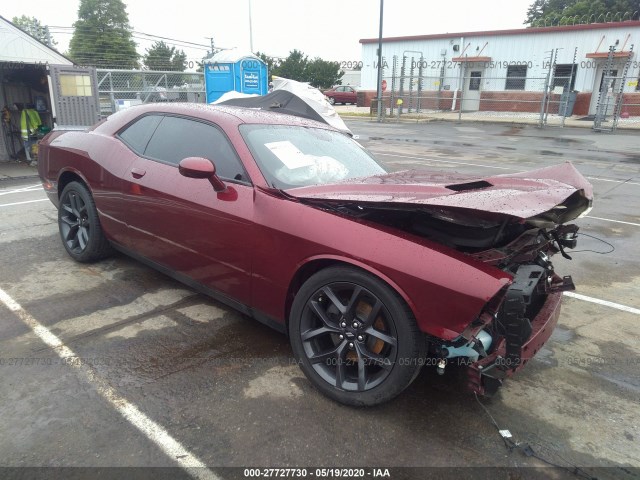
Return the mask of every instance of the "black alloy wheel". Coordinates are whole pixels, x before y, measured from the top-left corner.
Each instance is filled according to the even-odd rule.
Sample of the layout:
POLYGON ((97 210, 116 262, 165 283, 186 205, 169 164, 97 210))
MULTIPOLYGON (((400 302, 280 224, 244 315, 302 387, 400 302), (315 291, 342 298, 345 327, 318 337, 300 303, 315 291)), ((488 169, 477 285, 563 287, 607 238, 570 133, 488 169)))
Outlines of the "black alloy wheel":
POLYGON ((410 310, 399 296, 381 280, 358 269, 347 267, 333 267, 316 273, 302 287, 295 298, 289 328, 293 351, 303 370, 312 383, 327 395, 342 403, 353 405, 374 405, 391 399, 409 385, 419 371, 421 363, 418 359, 424 355, 424 342, 410 310))
POLYGON ((58 213, 58 221, 60 234, 64 247, 73 259, 80 262, 90 262, 104 258, 111 253, 111 246, 102 231, 94 201, 88 190, 81 182, 70 182, 64 189, 61 195, 58 213))

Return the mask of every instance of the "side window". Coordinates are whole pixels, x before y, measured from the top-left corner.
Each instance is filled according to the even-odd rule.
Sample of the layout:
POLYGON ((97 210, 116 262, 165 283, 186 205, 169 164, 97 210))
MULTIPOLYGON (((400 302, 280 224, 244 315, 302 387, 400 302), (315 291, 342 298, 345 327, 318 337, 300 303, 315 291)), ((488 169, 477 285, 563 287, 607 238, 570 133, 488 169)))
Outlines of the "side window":
POLYGON ((207 158, 215 163, 218 175, 223 178, 248 181, 248 178, 233 148, 223 133, 214 126, 197 121, 173 116, 165 116, 153 135, 145 151, 145 156, 175 165, 185 158, 194 156, 207 158))
POLYGON ((140 118, 126 128, 118 134, 121 140, 129 146, 133 150, 140 155, 143 154, 148 143, 155 130, 162 119, 162 116, 154 115, 147 115, 140 118))
POLYGON ((507 68, 507 76, 505 86, 505 90, 525 90, 526 81, 527 73, 527 65, 509 65, 507 68))

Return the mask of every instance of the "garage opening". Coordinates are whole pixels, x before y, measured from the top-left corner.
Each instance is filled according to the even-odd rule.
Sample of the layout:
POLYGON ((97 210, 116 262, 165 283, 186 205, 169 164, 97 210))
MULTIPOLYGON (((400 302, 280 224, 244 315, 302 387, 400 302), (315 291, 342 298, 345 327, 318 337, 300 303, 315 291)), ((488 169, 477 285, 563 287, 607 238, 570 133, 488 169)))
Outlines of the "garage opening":
POLYGON ((2 104, 2 130, 0 150, 0 160, 21 160, 29 162, 37 157, 37 142, 53 128, 53 118, 51 98, 49 94, 48 73, 45 65, 16 63, 12 62, 0 62, 0 100, 2 104))

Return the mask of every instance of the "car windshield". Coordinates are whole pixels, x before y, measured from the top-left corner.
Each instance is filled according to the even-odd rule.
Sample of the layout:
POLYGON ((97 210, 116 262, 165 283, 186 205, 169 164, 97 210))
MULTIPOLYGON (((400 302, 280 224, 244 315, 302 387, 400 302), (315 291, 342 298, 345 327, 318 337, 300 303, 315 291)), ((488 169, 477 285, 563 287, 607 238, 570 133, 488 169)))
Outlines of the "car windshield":
POLYGON ((386 170, 374 160, 372 156, 356 142, 342 133, 319 128, 282 125, 254 125, 241 125, 240 131, 267 181, 274 188, 285 189, 304 186, 335 183, 353 178, 384 174, 386 170))

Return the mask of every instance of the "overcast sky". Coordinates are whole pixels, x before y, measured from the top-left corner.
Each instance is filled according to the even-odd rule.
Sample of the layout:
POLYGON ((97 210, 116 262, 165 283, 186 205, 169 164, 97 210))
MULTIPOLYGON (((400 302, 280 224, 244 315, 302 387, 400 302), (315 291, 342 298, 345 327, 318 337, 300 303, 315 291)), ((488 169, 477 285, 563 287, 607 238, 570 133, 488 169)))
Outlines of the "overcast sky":
MULTIPOLYGON (((311 58, 318 56, 326 60, 346 61, 361 59, 360 39, 378 37, 380 0, 230 0, 184 1, 161 2, 157 0, 125 0, 131 26, 136 31, 207 45, 211 42, 205 37, 213 37, 216 47, 250 50, 249 1, 252 7, 253 49, 274 56, 286 57, 293 48, 301 50, 311 58)), ((384 36, 396 36, 518 28, 523 28, 527 9, 534 0, 459 0, 447 2, 437 2, 425 0, 386 0, 384 14, 384 36)), ((0 8, 0 14, 9 20, 20 15, 35 16, 44 24, 57 27, 70 27, 77 18, 78 0, 45 0, 11 1, 5 0, 0 8)), ((62 52, 66 50, 73 30, 52 28, 53 36, 62 52)), ((191 61, 200 60, 207 51, 203 48, 192 48, 181 44, 191 61)), ((153 43, 150 39, 135 38, 140 54, 153 43)))

